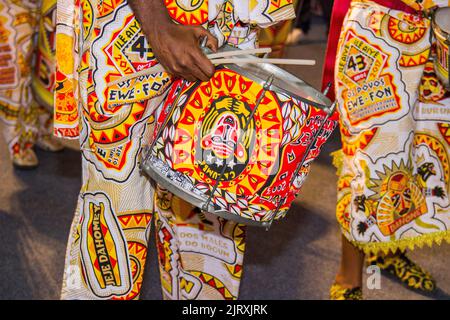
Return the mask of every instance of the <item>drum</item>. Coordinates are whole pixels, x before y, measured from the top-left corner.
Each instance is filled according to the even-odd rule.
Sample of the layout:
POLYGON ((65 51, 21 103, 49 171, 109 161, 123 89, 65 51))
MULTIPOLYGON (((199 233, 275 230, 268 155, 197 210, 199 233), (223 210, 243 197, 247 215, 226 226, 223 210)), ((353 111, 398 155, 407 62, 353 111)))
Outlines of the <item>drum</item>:
POLYGON ((436 38, 436 56, 434 60, 434 64, 436 73, 438 77, 442 82, 447 89, 450 90, 449 61, 450 28, 450 7, 443 7, 445 8, 440 8, 435 11, 432 21, 432 27, 434 35, 436 38))
POLYGON ((336 119, 330 117, 334 111, 334 105, 322 94, 293 75, 271 64, 231 64, 217 68, 209 82, 195 83, 179 80, 174 83, 156 120, 154 139, 141 164, 141 169, 160 185, 178 196, 203 210, 240 223, 267 227, 275 220, 284 216, 298 193, 310 169, 311 163, 319 154, 321 148, 336 126, 336 119))
POLYGON ((53 100, 55 81, 54 73, 55 71, 55 65, 54 61, 55 57, 55 37, 56 15, 56 0, 43 0, 41 6, 39 24, 37 43, 37 47, 35 57, 34 69, 32 83, 34 97, 39 104, 50 110, 53 110, 53 100))

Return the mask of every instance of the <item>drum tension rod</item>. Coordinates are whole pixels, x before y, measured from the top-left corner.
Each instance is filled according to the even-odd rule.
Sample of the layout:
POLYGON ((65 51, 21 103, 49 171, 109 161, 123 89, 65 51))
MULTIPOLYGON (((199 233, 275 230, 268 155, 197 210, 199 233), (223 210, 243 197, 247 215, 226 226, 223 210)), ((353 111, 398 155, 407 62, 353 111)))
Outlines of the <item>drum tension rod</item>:
MULTIPOLYGON (((180 86, 179 91, 176 98, 173 103, 168 106, 167 110, 167 114, 165 118, 163 123, 158 130, 157 134, 149 147, 143 149, 148 153, 145 156, 144 160, 141 164, 148 161, 152 155, 153 154, 153 150, 156 144, 156 143, 160 137, 164 128, 165 128, 167 124, 170 119, 170 114, 172 110, 173 107, 178 105, 179 100, 183 92, 184 87, 186 86, 187 80, 183 80, 180 86)), ((157 125, 157 119, 155 119, 155 125, 157 125)), ((158 106, 155 110, 155 112, 160 107, 158 106)), ((161 110, 162 113, 165 110, 161 110)), ((154 155, 157 157, 157 154, 154 155)))
MULTIPOLYGON (((297 166, 290 180, 289 185, 290 186, 292 185, 308 156, 314 143, 310 143, 305 151, 304 155, 303 155, 302 159, 297 166)), ((316 141, 322 131, 324 126, 327 122, 331 115, 333 114, 337 104, 336 100, 327 110, 327 114, 316 133, 313 138, 312 142, 316 141)), ((271 218, 271 219, 266 229, 267 232, 270 228, 270 227, 278 214, 282 205, 286 202, 287 197, 283 197, 278 203, 274 213, 271 218)), ((325 93, 329 88, 328 84, 327 87, 324 92, 325 93)))
MULTIPOLYGON (((274 78, 273 74, 271 74, 264 83, 262 92, 261 93, 257 100, 254 108, 250 114, 245 124, 245 128, 241 132, 246 134, 251 121, 255 114, 258 108, 266 94, 266 92, 270 89, 273 82, 274 78)), ((202 210, 209 212, 208 208, 215 193, 225 173, 227 165, 226 160, 222 168, 218 178, 217 178, 214 186, 213 187, 207 200, 203 206, 202 210)), ((242 142, 242 138, 245 134, 239 134, 239 139, 235 146, 234 145, 233 155, 236 153, 238 145, 242 142)))

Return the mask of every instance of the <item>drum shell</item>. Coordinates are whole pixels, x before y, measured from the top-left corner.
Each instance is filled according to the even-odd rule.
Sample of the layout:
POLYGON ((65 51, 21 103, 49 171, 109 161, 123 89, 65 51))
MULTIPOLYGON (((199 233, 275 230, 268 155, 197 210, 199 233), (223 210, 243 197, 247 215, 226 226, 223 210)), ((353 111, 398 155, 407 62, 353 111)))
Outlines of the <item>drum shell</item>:
MULTIPOLYGON (((254 122, 250 129, 253 133, 252 143, 235 148, 239 150, 246 149, 245 165, 239 170, 226 172, 224 181, 220 182, 211 202, 220 210, 249 220, 262 222, 272 220, 276 211, 278 218, 284 216, 301 187, 310 169, 310 163, 319 153, 321 147, 330 135, 336 125, 335 120, 329 120, 329 106, 325 107, 309 104, 305 100, 301 101, 284 93, 278 93, 269 89, 265 94, 254 115, 254 122), (299 177, 292 183, 294 171, 303 162, 299 177), (318 139, 313 138, 320 132, 318 139), (284 205, 278 206, 281 201, 284 205)), ((221 117, 220 112, 214 116, 209 113, 216 112, 219 103, 238 104, 236 100, 240 99, 246 103, 247 113, 251 113, 258 99, 264 91, 262 85, 232 70, 220 68, 209 83, 183 85, 182 81, 174 83, 157 121, 155 133, 160 133, 152 152, 173 170, 182 173, 190 179, 197 189, 209 196, 220 168, 211 162, 207 163, 208 157, 215 153, 212 141, 220 136, 222 131, 214 133, 230 116, 229 122, 239 122, 239 129, 243 129, 246 121, 239 121, 238 116, 232 121, 233 115, 221 117), (209 126, 209 130, 205 130, 205 126, 209 126)), ((241 161, 235 152, 232 163, 241 161)))

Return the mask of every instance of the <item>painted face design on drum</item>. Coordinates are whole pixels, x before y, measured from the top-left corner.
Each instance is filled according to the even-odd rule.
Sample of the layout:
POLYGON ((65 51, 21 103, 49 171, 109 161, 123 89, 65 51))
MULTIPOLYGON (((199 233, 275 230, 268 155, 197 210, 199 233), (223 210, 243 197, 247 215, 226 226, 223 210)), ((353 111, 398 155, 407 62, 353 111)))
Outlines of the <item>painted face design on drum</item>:
POLYGON ((214 124, 215 129, 212 133, 205 136, 202 140, 202 147, 206 150, 212 150, 217 157, 223 159, 227 159, 234 154, 238 159, 242 160, 245 152, 242 143, 238 142, 239 129, 238 120, 234 114, 226 113, 218 118, 215 125, 214 124))
POLYGON ((254 120, 250 121, 248 130, 244 133, 243 129, 251 112, 250 108, 247 103, 234 97, 228 96, 224 96, 212 101, 210 110, 202 122, 201 135, 201 154, 206 166, 203 171, 207 174, 211 170, 216 173, 221 169, 223 165, 227 165, 225 180, 230 179, 241 173, 248 160, 248 151, 254 143, 254 120))

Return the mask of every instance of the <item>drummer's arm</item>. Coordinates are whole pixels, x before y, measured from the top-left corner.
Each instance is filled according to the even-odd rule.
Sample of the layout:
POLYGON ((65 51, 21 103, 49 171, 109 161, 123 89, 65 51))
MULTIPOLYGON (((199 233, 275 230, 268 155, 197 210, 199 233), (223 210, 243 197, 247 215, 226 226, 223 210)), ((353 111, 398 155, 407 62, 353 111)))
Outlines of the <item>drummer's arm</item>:
POLYGON ((207 46, 213 51, 217 51, 217 39, 205 29, 199 26, 185 26, 175 24, 171 19, 164 4, 163 0, 129 0, 129 3, 133 10, 138 21, 139 21, 156 57, 168 72, 175 76, 181 77, 191 81, 199 80, 206 81, 214 74, 214 67, 201 50, 199 46, 200 39, 206 37, 208 38, 207 46))

